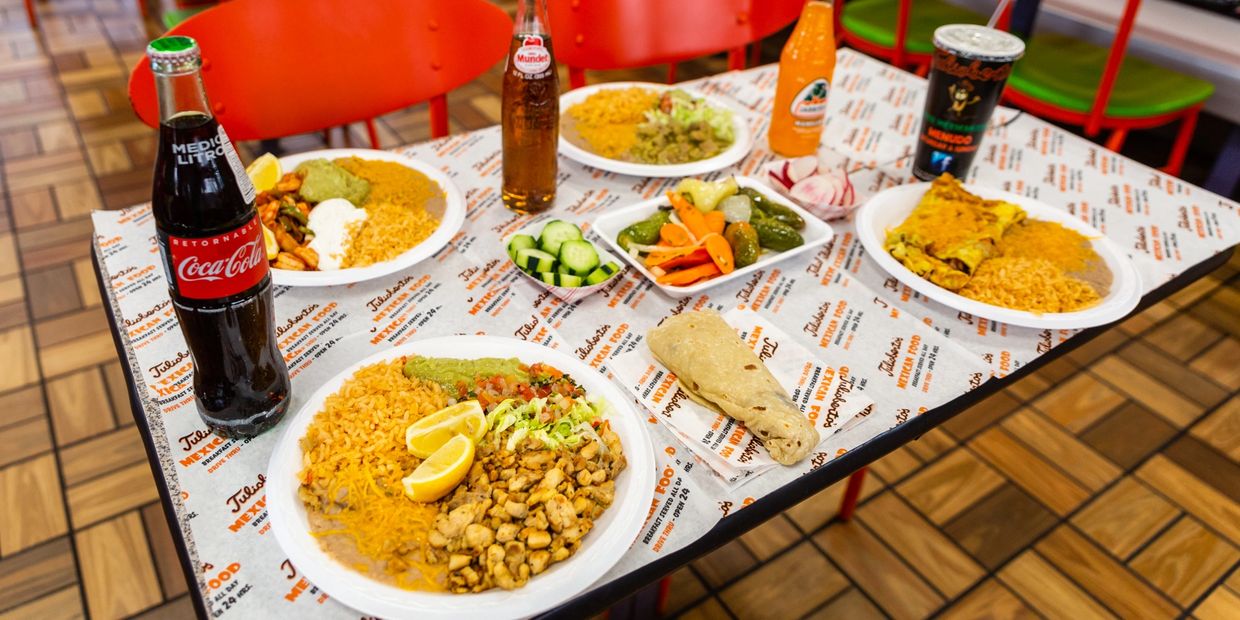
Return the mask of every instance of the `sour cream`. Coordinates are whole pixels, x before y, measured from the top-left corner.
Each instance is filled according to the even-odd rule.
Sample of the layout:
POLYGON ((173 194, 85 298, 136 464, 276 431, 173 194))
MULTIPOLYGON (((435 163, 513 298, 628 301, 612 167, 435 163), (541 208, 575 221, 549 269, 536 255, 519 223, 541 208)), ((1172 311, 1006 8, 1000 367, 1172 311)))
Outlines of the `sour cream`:
POLYGON ((310 210, 307 227, 314 233, 314 238, 308 243, 308 247, 316 252, 319 260, 318 269, 322 271, 339 270, 351 240, 350 229, 367 219, 367 212, 343 198, 334 198, 322 202, 310 210))

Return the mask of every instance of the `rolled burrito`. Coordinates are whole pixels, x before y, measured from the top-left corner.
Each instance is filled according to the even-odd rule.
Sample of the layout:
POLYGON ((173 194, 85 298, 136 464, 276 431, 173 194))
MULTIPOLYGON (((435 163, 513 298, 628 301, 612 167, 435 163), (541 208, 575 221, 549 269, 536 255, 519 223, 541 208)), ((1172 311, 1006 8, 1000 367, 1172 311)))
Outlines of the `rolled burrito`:
POLYGON ((804 458, 819 442, 819 435, 809 420, 797 407, 751 348, 744 343, 733 329, 716 312, 685 312, 669 318, 649 332, 647 342, 655 358, 677 376, 681 388, 694 400, 743 423, 762 443, 775 461, 785 465, 792 465, 804 458))

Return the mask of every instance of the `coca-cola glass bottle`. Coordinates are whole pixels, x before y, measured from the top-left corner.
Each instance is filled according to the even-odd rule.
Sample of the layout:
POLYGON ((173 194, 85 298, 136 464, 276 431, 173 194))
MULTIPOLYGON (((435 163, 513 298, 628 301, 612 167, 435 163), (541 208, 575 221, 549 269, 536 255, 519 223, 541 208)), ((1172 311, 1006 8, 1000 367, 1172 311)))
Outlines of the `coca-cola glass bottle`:
POLYGON ((152 208, 172 303, 194 363, 193 382, 197 408, 206 425, 218 434, 231 437, 251 437, 278 423, 288 407, 290 384, 287 368, 275 339, 272 288, 261 223, 255 208, 255 190, 222 126, 212 116, 200 74, 201 57, 197 43, 189 37, 175 36, 153 40, 146 50, 156 81, 160 114, 160 137, 154 175, 152 208))

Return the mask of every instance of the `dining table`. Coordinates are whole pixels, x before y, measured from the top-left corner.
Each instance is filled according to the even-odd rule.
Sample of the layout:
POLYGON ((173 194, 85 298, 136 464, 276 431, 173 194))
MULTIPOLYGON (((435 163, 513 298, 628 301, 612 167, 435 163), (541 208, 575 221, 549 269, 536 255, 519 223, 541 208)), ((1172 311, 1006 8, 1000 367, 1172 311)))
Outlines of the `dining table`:
MULTIPOLYGON (((262 492, 270 454, 286 428, 318 386, 367 355, 425 337, 484 333, 536 342, 566 353, 622 384, 624 360, 645 350, 644 335, 670 315, 707 308, 767 326, 789 349, 811 357, 833 377, 822 414, 841 418, 807 459, 793 466, 719 465, 719 457, 635 396, 631 409, 640 412, 654 447, 658 483, 643 530, 606 575, 570 600, 544 612, 545 617, 581 618, 612 608, 614 615, 645 615, 632 596, 649 596, 652 584, 911 441, 1116 325, 1063 330, 1017 327, 953 309, 914 291, 867 256, 850 218, 831 221, 834 237, 818 248, 765 266, 749 276, 684 298, 665 294, 633 269, 625 270, 597 294, 566 303, 519 273, 506 257, 503 240, 529 224, 529 217, 505 210, 501 198, 501 131, 496 126, 397 149, 445 173, 466 197, 465 224, 441 251, 408 269, 369 281, 330 287, 275 287, 276 333, 292 377, 292 402, 284 423, 253 439, 227 439, 208 433, 195 411, 186 346, 171 309, 149 204, 94 213, 94 264, 131 402, 196 610, 203 617, 358 617, 330 595, 333 584, 311 584, 290 560, 273 535, 262 492)), ((1140 275, 1142 298, 1135 313, 1166 298, 1226 262, 1240 236, 1239 205, 1017 110, 998 108, 966 181, 1039 200, 1095 227, 1127 253, 1140 275)), ((858 205, 885 189, 914 181, 911 169, 927 81, 848 49, 840 49, 819 157, 849 172, 858 205)), ((600 214, 663 194, 679 179, 626 177, 560 157, 556 202, 550 215, 589 228, 600 214)), ((768 65, 706 77, 680 85, 727 103, 755 135, 754 147, 741 162, 706 177, 761 176, 763 166, 779 158, 765 144, 778 67, 768 65)))

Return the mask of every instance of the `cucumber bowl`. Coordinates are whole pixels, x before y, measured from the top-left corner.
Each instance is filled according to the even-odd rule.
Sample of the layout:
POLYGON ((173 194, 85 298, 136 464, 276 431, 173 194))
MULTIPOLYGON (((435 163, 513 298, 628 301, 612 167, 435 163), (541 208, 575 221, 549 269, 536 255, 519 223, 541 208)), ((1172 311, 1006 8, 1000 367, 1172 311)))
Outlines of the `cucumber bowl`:
POLYGON ((579 226, 560 219, 536 219, 503 241, 508 256, 523 276, 561 300, 570 303, 584 298, 608 286, 624 268, 621 260, 597 244, 588 240, 579 226))

